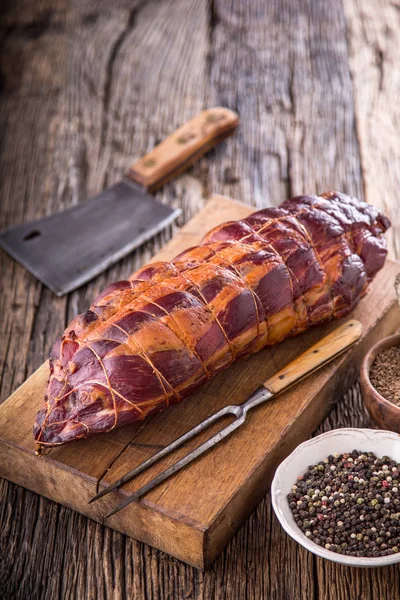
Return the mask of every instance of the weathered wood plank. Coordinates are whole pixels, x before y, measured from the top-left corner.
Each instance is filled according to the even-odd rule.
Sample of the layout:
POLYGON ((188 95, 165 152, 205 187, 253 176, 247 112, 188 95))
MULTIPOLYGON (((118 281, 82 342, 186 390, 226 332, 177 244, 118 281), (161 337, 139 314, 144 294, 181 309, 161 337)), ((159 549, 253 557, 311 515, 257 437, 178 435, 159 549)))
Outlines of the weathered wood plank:
MULTIPOLYGON (((0 117, 1 141, 0 190, 1 200, 0 223, 1 228, 42 214, 51 198, 44 183, 48 169, 48 159, 51 153, 52 136, 49 127, 49 116, 57 110, 59 90, 63 83, 67 61, 66 42, 68 38, 64 30, 57 33, 57 53, 54 44, 54 26, 51 22, 47 7, 41 9, 34 5, 25 8, 23 19, 16 7, 5 13, 1 20, 2 56, 8 56, 1 61, 2 88, 0 117), (55 59, 50 62, 48 56, 53 53, 55 59)), ((37 310, 42 294, 40 284, 2 251, 0 257, 1 283, 0 308, 2 316, 1 323, 3 343, 0 348, 0 354, 2 367, 1 398, 6 398, 38 364, 28 365, 32 332, 37 318, 37 310)), ((47 319, 34 339, 35 349, 40 356, 44 353, 42 347, 45 327, 51 336, 64 323, 62 301, 58 310, 47 310, 47 319)), ((54 303, 47 293, 48 309, 53 309, 54 303)))
MULTIPOLYGON (((150 492, 138 503, 132 503, 109 522, 112 528, 149 544, 198 567, 208 567, 266 492, 275 467, 297 444, 311 435, 331 406, 333 392, 345 391, 355 376, 363 354, 374 341, 396 329, 398 309, 392 282, 400 265, 388 261, 373 283, 369 293, 351 315, 362 323, 362 334, 356 348, 276 399, 251 412, 243 428, 174 477, 150 492)), ((79 442, 52 449, 49 454, 39 459, 34 454, 32 423, 42 403, 48 375, 48 363, 43 364, 0 408, 0 475, 98 521, 127 494, 137 489, 221 428, 223 423, 217 424, 127 484, 123 489, 94 504, 88 505, 88 501, 95 493, 98 485, 112 482, 224 406, 242 403, 256 387, 338 325, 333 323, 274 346, 232 366, 204 386, 189 399, 148 420, 79 442)), ((249 214, 251 207, 214 194, 205 207, 162 249, 162 256, 168 259, 197 243, 210 228, 231 218, 236 219, 249 214)))
MULTIPOLYGON (((255 205, 276 204, 291 193, 334 187, 362 195, 362 182, 347 61, 342 9, 339 0, 321 3, 280 1, 222 2, 176 2, 87 1, 43 0, 32 2, 3 2, 0 23, 1 48, 0 143, 2 147, 0 183, 2 227, 46 213, 100 190, 104 180, 115 181, 131 160, 150 148, 156 140, 197 110, 197 103, 224 103, 241 111, 243 126, 239 139, 226 150, 213 152, 214 162, 204 161, 192 171, 159 195, 170 203, 175 193, 187 219, 202 206, 208 191, 220 192, 255 205), (104 149, 98 157, 102 127, 99 123, 111 48, 113 52, 104 149), (85 121, 75 131, 69 122, 85 109, 85 121), (137 68, 146 63, 145 82, 138 85, 137 68), (129 11, 136 5, 138 12, 129 30, 129 11), (172 49, 178 39, 180 57, 172 49), (137 52, 134 47, 138 38, 143 41, 137 52), (140 142, 132 134, 141 130, 140 142), (171 96, 169 85, 178 86, 171 96), (118 94, 112 95, 118 78, 118 94)), ((205 575, 141 544, 132 541, 16 486, 1 482, 0 595, 9 598, 91 598, 148 598, 332 598, 399 598, 400 590, 397 567, 377 570, 340 569, 329 563, 316 564, 311 555, 287 538, 272 515, 267 495, 211 570, 205 575)), ((367 109, 383 106, 391 123, 373 129, 373 138, 359 135, 364 181, 368 181, 364 152, 378 147, 372 179, 377 191, 364 192, 373 203, 387 197, 386 207, 398 227, 395 190, 395 146, 384 155, 386 135, 395 140, 399 119, 394 120, 398 76, 397 41, 398 4, 389 0, 379 3, 346 1, 350 55, 357 111, 361 109, 357 90, 365 92, 367 109), (381 44, 383 85, 377 105, 370 102, 380 71, 374 63, 374 42, 378 37, 381 44), (389 22, 391 37, 384 36, 383 14, 389 22), (379 169, 381 159, 387 167, 379 169)), ((104 282, 106 275, 66 300, 55 299, 3 253, 0 257, 2 336, 7 341, 0 349, 4 374, 0 397, 5 398, 44 360, 55 336, 62 330, 66 319, 82 308, 104 282)), ((367 425, 358 392, 340 403, 322 427, 367 425)), ((148 258, 161 245, 158 240, 114 268, 107 277, 119 278, 148 258)), ((369 137, 372 118, 365 129, 369 137)))
MULTIPOLYGON (((214 26, 212 38, 209 98, 238 110, 241 118, 241 126, 236 144, 229 149, 231 153, 229 168, 240 179, 224 193, 239 200, 259 206, 277 205, 290 195, 337 189, 362 197, 361 171, 357 139, 355 133, 351 79, 348 67, 345 25, 341 4, 337 2, 295 2, 287 0, 241 2, 226 0, 214 0, 213 5, 214 26)), ((223 166, 217 162, 211 166, 212 179, 220 182, 224 176, 223 166)))
POLYGON ((400 3, 386 0, 353 0, 343 3, 347 19, 349 47, 349 63, 352 76, 356 114, 356 123, 361 153, 361 160, 366 200, 377 205, 391 218, 393 226, 389 234, 389 247, 392 257, 400 256, 400 224, 398 216, 398 197, 400 186, 400 146, 399 142, 400 122, 400 3))

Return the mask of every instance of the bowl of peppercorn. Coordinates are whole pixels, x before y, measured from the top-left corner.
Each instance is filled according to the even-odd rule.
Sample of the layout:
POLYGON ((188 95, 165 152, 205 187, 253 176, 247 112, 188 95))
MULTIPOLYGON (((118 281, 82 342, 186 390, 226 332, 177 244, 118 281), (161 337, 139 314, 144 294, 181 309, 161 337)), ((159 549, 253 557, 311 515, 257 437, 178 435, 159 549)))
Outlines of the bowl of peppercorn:
POLYGON ((272 503, 276 516, 287 533, 305 548, 323 558, 350 566, 364 567, 383 566, 400 562, 400 435, 391 431, 366 429, 345 428, 330 431, 302 443, 281 463, 276 471, 271 488, 272 503))
POLYGON ((395 334, 381 340, 372 347, 366 355, 361 366, 361 388, 364 403, 374 423, 379 427, 400 433, 400 334, 395 334))

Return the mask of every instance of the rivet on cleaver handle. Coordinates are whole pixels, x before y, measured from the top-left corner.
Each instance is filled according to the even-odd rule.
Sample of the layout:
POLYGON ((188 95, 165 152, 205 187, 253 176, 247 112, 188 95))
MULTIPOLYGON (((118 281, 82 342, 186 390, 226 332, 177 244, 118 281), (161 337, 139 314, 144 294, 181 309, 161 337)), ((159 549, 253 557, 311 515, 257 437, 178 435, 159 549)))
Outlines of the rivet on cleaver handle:
POLYGON ((189 167, 210 148, 233 132, 238 124, 238 116, 230 110, 217 107, 204 111, 174 133, 142 159, 135 163, 123 179, 96 196, 66 210, 42 219, 5 230, 0 235, 0 246, 60 297, 73 290, 102 272, 123 257, 169 225, 180 213, 179 209, 174 209, 157 201, 146 193, 148 189, 154 190, 167 180, 189 167))
POLYGON ((128 177, 148 190, 153 191, 163 185, 170 179, 187 169, 209 150, 234 132, 239 122, 239 117, 235 112, 223 107, 214 107, 203 111, 185 124, 159 144, 144 157, 134 164, 127 173, 128 177))

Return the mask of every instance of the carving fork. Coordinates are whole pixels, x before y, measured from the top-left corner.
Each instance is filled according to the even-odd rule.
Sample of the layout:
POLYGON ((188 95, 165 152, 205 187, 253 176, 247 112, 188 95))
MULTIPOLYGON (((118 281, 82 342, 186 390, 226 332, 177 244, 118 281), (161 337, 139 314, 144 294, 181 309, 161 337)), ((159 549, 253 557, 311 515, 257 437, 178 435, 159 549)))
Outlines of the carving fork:
POLYGON ((91 499, 90 503, 102 497, 126 483, 150 466, 179 447, 218 420, 227 415, 236 416, 235 420, 216 434, 125 499, 105 516, 105 519, 115 514, 132 502, 136 501, 158 485, 206 452, 241 426, 245 421, 249 410, 269 400, 323 366, 338 356, 358 341, 362 332, 362 326, 360 322, 355 320, 349 320, 322 339, 286 366, 271 377, 260 387, 241 405, 230 405, 223 408, 183 435, 129 472, 117 481, 104 489, 91 499))

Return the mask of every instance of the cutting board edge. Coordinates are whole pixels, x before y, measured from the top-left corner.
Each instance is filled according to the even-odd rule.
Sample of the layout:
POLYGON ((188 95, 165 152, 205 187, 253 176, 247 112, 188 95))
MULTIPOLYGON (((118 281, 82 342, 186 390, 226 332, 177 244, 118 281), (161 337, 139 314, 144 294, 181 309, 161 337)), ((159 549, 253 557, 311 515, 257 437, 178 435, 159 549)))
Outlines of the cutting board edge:
MULTIPOLYGON (((264 456, 248 474, 241 486, 228 496, 225 505, 209 519, 203 519, 208 525, 198 524, 187 515, 180 516, 172 510, 146 500, 127 508, 120 513, 121 521, 117 514, 110 527, 166 552, 187 563, 201 569, 207 568, 219 554, 240 525, 264 494, 269 484, 264 474, 268 464, 268 457, 264 456), (241 490, 248 491, 252 505, 237 511, 233 528, 229 522, 229 511, 235 512, 235 503, 242 501, 241 490), (133 532, 129 521, 138 516, 143 518, 146 526, 146 515, 150 517, 153 530, 149 532, 142 528, 140 532, 133 532), (252 482, 258 478, 264 479, 264 486, 259 488, 253 498, 251 494, 252 482), (157 519, 166 525, 159 534, 155 525, 157 519), (219 527, 225 530, 225 537, 221 537, 219 527), (149 533, 153 538, 146 537, 149 533), (186 537, 182 539, 182 532, 186 537), (169 525, 173 531, 168 530, 169 525)), ((79 484, 86 494, 84 507, 77 502, 73 507, 67 499, 60 500, 49 492, 43 491, 43 487, 49 486, 48 481, 43 484, 39 480, 35 486, 29 485, 24 474, 28 467, 22 462, 16 477, 9 463, 7 467, 11 472, 7 478, 52 500, 69 507, 100 523, 108 502, 113 506, 118 497, 110 495, 105 504, 98 506, 92 505, 98 512, 93 511, 89 515, 87 501, 94 493, 97 479, 83 471, 52 459, 52 463, 48 462, 40 463, 44 465, 52 465, 57 473, 63 473, 76 486, 76 473, 79 477, 79 484)), ((224 221, 231 219, 230 209, 238 208, 236 219, 243 217, 252 211, 252 207, 215 193, 204 206, 208 218, 212 217, 211 226, 218 224, 218 217, 214 220, 213 210, 220 208, 224 221)), ((186 243, 189 235, 201 236, 204 216, 199 220, 202 213, 198 214, 193 222, 189 221, 157 255, 154 260, 169 260, 175 249, 173 243, 178 237, 186 243)), ((37 458, 31 450, 3 438, 0 431, 0 448, 6 447, 18 457, 28 456, 34 471, 38 471, 37 458)), ((332 404, 319 406, 316 393, 309 404, 309 411, 313 407, 317 414, 314 430, 332 404)), ((379 330, 378 338, 384 335, 380 326, 382 319, 388 319, 396 303, 394 299, 385 314, 370 324, 370 334, 375 330, 379 330)), ((0 407, 0 419, 15 394, 26 391, 24 387, 37 373, 37 369, 0 407)), ((269 465, 277 454, 282 452, 281 443, 275 443, 269 451, 269 465)), ((387 261, 386 265, 391 272, 400 271, 400 263, 393 261, 387 261)), ((300 416, 308 424, 307 410, 303 410, 300 416)), ((1 456, 4 452, 0 454, 0 475, 4 473, 1 456)), ((304 438, 304 432, 300 431, 298 436, 304 438)), ((43 363, 39 369, 44 369, 47 363, 43 363)), ((51 476, 46 473, 45 479, 51 476)), ((335 380, 333 375, 329 381, 335 380)), ((296 425, 292 424, 293 432, 296 425)))
MULTIPOLYGON (((25 387, 28 387, 29 383, 32 379, 35 379, 40 371, 44 370, 46 366, 48 367, 49 360, 46 360, 34 371, 29 376, 24 382, 19 385, 0 405, 0 415, 7 410, 8 407, 12 402, 21 392, 25 387)), ((2 433, 0 429, 0 439, 2 439, 1 436, 2 433)), ((32 426, 33 429, 33 423, 32 426)))
MULTIPOLYGON (((64 463, 59 462, 50 456, 36 456, 34 452, 11 440, 8 440, 0 436, 0 448, 11 449, 18 453, 25 455, 34 462, 35 466, 47 465, 51 468, 64 474, 69 474, 93 486, 90 492, 89 498, 95 495, 98 491, 99 479, 64 463)), ((147 509, 155 511, 164 517, 168 517, 171 521, 182 523, 199 531, 204 531, 208 528, 208 524, 201 523, 191 518, 180 515, 173 511, 164 508, 160 505, 154 502, 148 501, 144 497, 139 504, 147 509)), ((37 490, 35 486, 26 486, 26 480, 23 476, 17 477, 8 474, 6 461, 1 460, 5 453, 0 453, 0 476, 18 485, 42 495, 42 492, 37 490)), ((115 497, 117 501, 121 501, 121 496, 127 496, 131 494, 122 488, 118 492, 119 497, 115 497)), ((69 508, 77 510, 72 504, 60 502, 69 508)), ((91 513, 87 515, 102 523, 91 513)), ((44 496, 49 499, 58 502, 50 496, 44 496)), ((103 507, 102 512, 105 512, 103 507)))
MULTIPOLYGON (((67 508, 75 511, 99 523, 169 554, 199 569, 204 569, 204 547, 205 529, 194 522, 188 522, 167 511, 159 510, 158 506, 146 502, 134 503, 119 513, 120 517, 114 515, 112 526, 105 523, 102 516, 105 512, 104 504, 98 509, 95 504, 88 504, 88 500, 94 495, 97 483, 96 479, 81 473, 70 467, 63 466, 55 461, 42 461, 46 466, 46 473, 37 481, 32 481, 25 475, 29 467, 25 469, 23 474, 20 470, 10 469, 7 463, 14 466, 21 456, 30 463, 41 459, 30 453, 16 444, 0 438, 0 476, 8 480, 67 508), (152 535, 156 528, 147 529, 148 536, 140 534, 145 529, 134 530, 130 524, 135 523, 139 517, 141 522, 146 521, 150 516, 157 519, 170 529, 170 535, 165 539, 169 540, 165 544, 162 536, 156 536, 152 535), (65 489, 69 490, 69 484, 75 487, 74 502, 68 501, 68 492, 59 494, 55 491, 59 485, 60 479, 66 480, 65 489), (180 552, 184 533, 186 544, 191 543, 191 552, 187 553, 186 549, 180 552), (78 489, 82 500, 80 504, 75 501, 77 482, 79 485, 78 489), (55 481, 55 486, 51 490, 43 489, 43 483, 49 484, 55 481)), ((110 493, 109 509, 115 505, 116 498, 110 493)), ((32 470, 36 476, 41 470, 36 462, 32 470)))
MULTIPOLYGON (((253 469, 249 475, 245 484, 231 496, 224 508, 207 524, 191 522, 185 523, 175 515, 155 503, 141 502, 142 508, 156 512, 163 520, 183 525, 198 538, 192 555, 182 554, 172 550, 170 545, 166 548, 159 548, 164 544, 156 543, 128 527, 113 524, 112 528, 156 547, 200 569, 207 569, 221 552, 226 544, 233 536, 249 513, 249 506, 243 511, 233 527, 229 525, 221 535, 220 526, 226 517, 248 489, 248 496, 251 500, 251 510, 253 510, 268 489, 270 481, 266 480, 263 486, 255 496, 251 498, 252 481, 264 478, 271 455, 264 457, 253 469)), ((50 457, 42 459, 36 457, 32 451, 14 442, 2 438, 0 432, 0 447, 8 448, 13 447, 16 453, 26 455, 33 461, 42 461, 50 465, 58 472, 66 473, 74 477, 78 476, 81 484, 90 486, 90 495, 94 494, 97 484, 97 479, 68 465, 58 462, 50 457)), ((22 474, 16 476, 4 471, 1 458, 3 451, 0 455, 0 475, 18 484, 72 509, 82 513, 96 521, 102 523, 102 518, 94 513, 60 498, 55 499, 54 494, 46 493, 40 485, 28 485, 22 474)), ((370 331, 362 341, 359 347, 372 345, 377 338, 393 333, 395 326, 386 326, 381 324, 395 322, 398 311, 397 301, 393 299, 386 313, 376 319, 370 331)), ((334 402, 325 404, 325 409, 315 417, 311 425, 307 413, 312 413, 311 404, 302 413, 301 417, 308 424, 308 431, 298 439, 291 436, 292 443, 285 449, 284 454, 290 453, 292 447, 306 439, 316 427, 320 421, 329 411, 334 402)), ((3 405, 7 403, 26 383, 25 381, 3 405)), ((318 396, 314 396, 313 404, 317 404, 318 396)), ((332 384, 332 377, 326 385, 332 384)), ((45 362, 39 369, 45 368, 45 362)), ((350 384, 347 380, 344 387, 350 384)), ((278 457, 274 463, 280 462, 278 457)), ((104 506, 101 513, 104 514, 104 506)))

